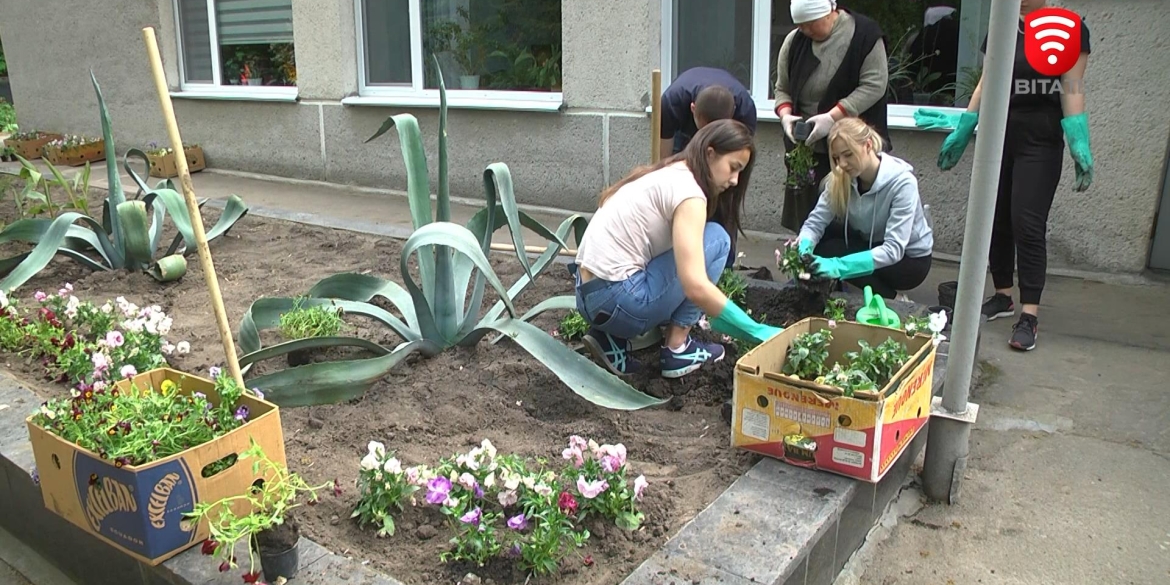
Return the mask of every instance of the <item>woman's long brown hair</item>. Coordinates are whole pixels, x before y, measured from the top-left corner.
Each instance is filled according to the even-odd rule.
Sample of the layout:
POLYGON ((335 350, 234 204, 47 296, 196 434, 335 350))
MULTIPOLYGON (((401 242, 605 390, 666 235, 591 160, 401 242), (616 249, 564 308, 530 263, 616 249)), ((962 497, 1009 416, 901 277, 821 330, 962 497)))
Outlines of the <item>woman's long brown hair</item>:
POLYGON ((623 186, 648 174, 679 161, 685 161, 707 198, 707 219, 718 216, 728 233, 743 232, 741 226, 742 210, 756 156, 752 134, 744 124, 732 119, 724 119, 711 122, 698 131, 683 151, 654 164, 637 167, 625 177, 602 192, 598 204, 599 208, 623 186), (708 148, 712 148, 717 156, 746 149, 751 152, 748 164, 740 171, 737 185, 721 193, 711 193, 712 183, 707 154, 708 148))

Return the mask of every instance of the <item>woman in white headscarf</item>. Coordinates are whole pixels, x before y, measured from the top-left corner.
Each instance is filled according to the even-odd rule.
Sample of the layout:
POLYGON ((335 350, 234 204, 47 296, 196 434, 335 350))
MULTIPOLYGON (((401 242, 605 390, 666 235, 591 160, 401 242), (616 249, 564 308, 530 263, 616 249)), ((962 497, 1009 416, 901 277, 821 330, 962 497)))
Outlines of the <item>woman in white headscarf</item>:
POLYGON ((785 228, 797 232, 818 201, 821 183, 831 170, 826 139, 837 120, 847 117, 859 117, 880 133, 887 151, 892 150, 886 120, 886 94, 888 82, 888 62, 884 34, 877 22, 861 14, 838 8, 835 0, 791 0, 791 16, 797 27, 785 39, 777 57, 777 73, 775 87, 776 114, 782 120, 786 152, 796 147, 795 125, 805 120, 812 128, 803 142, 812 147, 815 163, 811 179, 815 189, 787 189, 781 222, 785 228))

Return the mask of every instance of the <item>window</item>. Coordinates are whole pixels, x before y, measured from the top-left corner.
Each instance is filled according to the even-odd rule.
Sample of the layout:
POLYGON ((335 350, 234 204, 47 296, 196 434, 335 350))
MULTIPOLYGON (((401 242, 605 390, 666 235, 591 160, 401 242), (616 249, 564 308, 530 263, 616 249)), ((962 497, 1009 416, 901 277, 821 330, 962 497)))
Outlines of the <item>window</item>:
POLYGON ((293 38, 292 0, 175 0, 176 19, 178 26, 180 65, 183 90, 202 90, 214 92, 281 93, 295 93, 296 73, 293 38))
MULTIPOLYGON (((979 48, 987 31, 991 0, 931 0, 927 1, 839 0, 838 6, 869 16, 880 24, 886 36, 890 75, 887 97, 891 112, 891 125, 900 128, 896 116, 910 117, 913 106, 965 107, 981 73, 979 48)), ((666 84, 680 72, 695 66, 711 66, 726 69, 748 86, 762 114, 772 111, 778 53, 786 37, 796 27, 792 24, 789 0, 732 0, 716 3, 705 0, 663 0, 663 76, 666 84)))
POLYGON ((560 101, 561 75, 561 9, 559 1, 541 0, 357 0, 358 30, 362 94, 370 96, 404 96, 437 98, 438 82, 433 55, 437 58, 447 90, 453 99, 507 100, 511 99, 560 101))

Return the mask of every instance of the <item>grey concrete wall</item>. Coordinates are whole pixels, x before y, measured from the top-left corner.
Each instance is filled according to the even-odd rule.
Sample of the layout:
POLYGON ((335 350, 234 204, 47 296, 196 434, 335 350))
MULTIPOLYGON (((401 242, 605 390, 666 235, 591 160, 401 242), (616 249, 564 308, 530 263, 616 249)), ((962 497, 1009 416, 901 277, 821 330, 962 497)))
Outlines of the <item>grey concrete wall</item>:
MULTIPOLYGON (((520 201, 590 212, 602 187, 649 160, 649 120, 643 111, 651 69, 659 65, 659 0, 608 3, 563 0, 565 113, 459 110, 450 111, 451 184, 454 196, 482 197, 481 173, 488 163, 502 161, 510 165, 520 201)), ((1145 267, 1164 169, 1170 122, 1160 111, 1170 100, 1170 84, 1160 72, 1170 50, 1159 36, 1170 27, 1170 15, 1157 0, 1127 0, 1107 3, 1067 0, 1062 4, 1083 13, 1091 29, 1094 47, 1087 82, 1096 171, 1096 184, 1084 194, 1072 191, 1072 160, 1066 157, 1065 174, 1052 210, 1049 241, 1050 265, 1135 273, 1145 267)), ((358 87, 351 1, 297 0, 294 11, 301 104, 175 99, 175 107, 185 139, 204 145, 211 166, 284 176, 398 189, 406 188, 397 137, 392 133, 371 144, 363 144, 389 114, 408 111, 420 119, 434 178, 437 110, 342 106, 339 101, 358 87)), ((92 65, 107 96, 120 151, 165 138, 140 34, 141 26, 157 26, 171 86, 178 86, 172 0, 108 0, 103 9, 86 0, 0 1, 0 22, 21 126, 76 133, 99 133, 100 127, 88 70, 92 65), (77 25, 68 36, 47 32, 66 13, 77 25)), ((916 166, 924 200, 932 206, 937 251, 960 252, 974 147, 954 170, 943 173, 935 165, 943 134, 895 130, 896 153, 916 166)), ((778 124, 762 120, 759 131, 759 158, 747 207, 748 229, 776 230, 783 198, 783 157, 778 124)))

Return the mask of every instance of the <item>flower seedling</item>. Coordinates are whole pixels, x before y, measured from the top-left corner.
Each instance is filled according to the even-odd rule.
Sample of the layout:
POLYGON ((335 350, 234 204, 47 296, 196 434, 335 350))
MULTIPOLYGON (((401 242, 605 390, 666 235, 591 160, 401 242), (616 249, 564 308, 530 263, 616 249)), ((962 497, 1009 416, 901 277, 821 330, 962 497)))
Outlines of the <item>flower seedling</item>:
POLYGON ((557 330, 553 332, 554 337, 559 337, 567 341, 571 341, 581 339, 588 332, 590 325, 578 311, 571 310, 560 320, 557 330))
POLYGON ((814 381, 826 373, 829 345, 832 340, 832 333, 828 328, 814 332, 802 333, 794 339, 788 351, 782 371, 785 375, 795 376, 803 380, 814 381))
POLYGON ((250 488, 246 493, 221 499, 212 503, 200 502, 195 504, 193 511, 183 515, 192 523, 207 520, 210 532, 209 541, 204 543, 202 552, 222 559, 220 571, 238 567, 234 553, 235 545, 245 538, 248 543, 249 569, 244 575, 245 582, 256 582, 259 575, 255 562, 259 547, 258 541, 263 540, 265 533, 283 524, 293 510, 302 505, 296 500, 305 495, 309 504, 318 502, 318 491, 334 488, 335 482, 331 481, 318 486, 310 486, 297 474, 289 471, 285 465, 271 460, 253 439, 250 449, 241 454, 240 461, 251 461, 253 472, 266 478, 250 488), (237 514, 237 510, 248 510, 242 514, 237 514))
POLYGON ((879 388, 884 387, 909 358, 907 347, 904 343, 890 337, 876 347, 872 347, 865 340, 858 340, 860 351, 847 352, 845 356, 851 369, 860 371, 879 388))
POLYGON ((394 453, 388 453, 381 442, 371 441, 368 445, 368 453, 362 460, 358 480, 360 496, 359 501, 350 517, 358 519, 359 527, 370 525, 378 526, 377 537, 393 536, 396 529, 392 514, 402 511, 404 506, 420 488, 418 482, 420 475, 420 468, 404 469, 394 453))
POLYGON ((626 448, 622 443, 601 445, 574 435, 570 438, 569 447, 561 454, 571 462, 562 475, 571 479, 576 474, 575 488, 584 505, 584 512, 591 512, 613 521, 620 527, 627 530, 637 530, 641 525, 645 516, 637 509, 636 502, 641 500, 646 484, 645 476, 639 476, 631 484, 626 477, 626 448))
POLYGON ((815 186, 815 167, 816 161, 812 148, 802 141, 784 155, 788 172, 786 182, 789 187, 800 189, 815 186))
POLYGON ((724 270, 717 284, 718 287, 727 298, 738 305, 742 305, 746 302, 747 283, 743 276, 734 270, 729 268, 724 270))
POLYGON ((876 385, 862 370, 852 367, 842 367, 840 363, 835 363, 831 371, 827 374, 817 379, 818 383, 839 388, 848 397, 852 397, 856 391, 863 390, 874 391, 878 389, 876 385))
POLYGON ((824 314, 828 319, 830 328, 835 328, 838 322, 845 321, 846 315, 847 300, 844 298, 832 298, 827 300, 825 305, 824 314))

